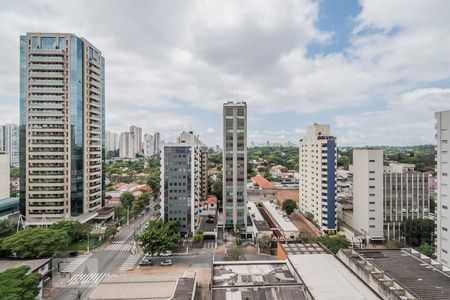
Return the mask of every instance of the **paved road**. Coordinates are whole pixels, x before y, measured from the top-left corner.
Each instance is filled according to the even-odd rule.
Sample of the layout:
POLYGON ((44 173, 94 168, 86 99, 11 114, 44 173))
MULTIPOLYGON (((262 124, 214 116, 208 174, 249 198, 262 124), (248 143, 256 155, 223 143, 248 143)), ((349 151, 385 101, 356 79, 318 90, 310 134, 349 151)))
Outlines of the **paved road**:
POLYGON ((122 265, 131 254, 129 245, 133 245, 134 235, 135 231, 139 231, 148 220, 156 217, 152 215, 153 210, 149 210, 151 211, 137 219, 129 226, 122 227, 120 231, 115 237, 111 244, 107 246, 104 250, 94 253, 86 260, 82 261, 80 265, 75 270, 62 288, 59 288, 59 292, 55 299, 67 300, 74 299, 86 299, 89 294, 104 277, 119 270, 122 265), (112 248, 111 245, 117 245, 112 248))

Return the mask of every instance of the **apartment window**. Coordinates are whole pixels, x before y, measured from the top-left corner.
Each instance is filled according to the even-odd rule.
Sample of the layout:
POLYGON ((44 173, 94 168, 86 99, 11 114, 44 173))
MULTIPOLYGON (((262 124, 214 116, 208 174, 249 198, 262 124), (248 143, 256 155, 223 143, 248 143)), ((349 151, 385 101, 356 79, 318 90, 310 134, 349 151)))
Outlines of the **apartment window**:
POLYGON ((370 217, 369 220, 375 220, 375 217, 370 217))
POLYGON ((372 228, 375 228, 375 225, 371 225, 368 227, 372 228))
POLYGON ((369 186, 369 188, 375 188, 375 186, 369 186))
POLYGON ((375 194, 369 194, 369 196, 375 196, 375 194))
POLYGON ((374 174, 376 172, 374 171, 369 171, 370 174, 374 174))
POLYGON ((375 209, 370 209, 369 212, 375 212, 375 209))
POLYGON ((375 160, 369 160, 369 162, 375 162, 375 160))
POLYGON ((448 230, 448 228, 444 227, 442 227, 442 230, 447 232, 448 230))
POLYGON ((442 205, 442 208, 447 210, 448 208, 448 206, 444 205, 442 205))
POLYGON ((371 181, 375 180, 375 178, 369 178, 370 182, 371 181))
POLYGON ((374 203, 376 202, 373 201, 369 202, 369 204, 376 204, 374 203))
POLYGON ((448 176, 448 173, 443 172, 442 175, 442 176, 446 176, 444 177, 448 176))

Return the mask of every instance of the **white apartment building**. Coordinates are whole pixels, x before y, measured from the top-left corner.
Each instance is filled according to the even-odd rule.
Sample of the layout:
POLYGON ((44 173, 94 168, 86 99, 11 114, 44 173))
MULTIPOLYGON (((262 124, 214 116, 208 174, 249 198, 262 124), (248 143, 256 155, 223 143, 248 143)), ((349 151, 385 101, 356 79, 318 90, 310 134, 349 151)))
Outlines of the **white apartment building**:
POLYGON ((299 191, 301 199, 300 204, 300 211, 304 214, 311 214, 320 227, 322 232, 331 232, 336 231, 336 205, 335 201, 336 193, 336 138, 330 135, 330 125, 314 124, 308 127, 306 136, 300 140, 299 155, 299 164, 300 184, 299 191))
POLYGON ((135 150, 134 133, 130 132, 123 132, 120 134, 119 143, 119 156, 120 158, 133 159, 135 158, 136 151, 135 150))
POLYGON ((9 164, 12 166, 19 166, 19 127, 15 124, 6 124, 4 125, 0 125, 0 151, 5 151, 8 155, 9 164))
POLYGON ((107 131, 106 134, 106 152, 114 151, 118 149, 119 149, 119 137, 118 133, 114 132, 107 131))
POLYGON ((400 239, 400 228, 402 221, 409 219, 429 219, 429 175, 425 173, 415 171, 413 164, 392 163, 384 167, 384 194, 383 198, 384 204, 384 234, 387 240, 400 239))
POLYGON ((10 170, 9 157, 6 152, 0 152, 0 200, 2 199, 9 198, 10 196, 10 170))
POLYGON ((149 157, 155 154, 154 142, 154 138, 152 134, 144 134, 143 145, 143 149, 144 155, 145 157, 149 157))
POLYGON ((353 174, 353 228, 364 234, 369 241, 379 241, 384 239, 383 232, 383 150, 379 149, 353 149, 353 164, 351 170, 353 174))
POLYGON ((450 267, 450 235, 449 231, 450 225, 450 214, 449 210, 450 202, 450 131, 450 110, 445 111, 436 112, 435 116, 436 120, 436 139, 437 145, 436 149, 437 157, 436 156, 437 163, 436 167, 437 179, 437 222, 436 231, 437 235, 436 244, 436 253, 438 261, 448 267, 450 267))
POLYGON ((164 221, 178 220, 180 223, 180 234, 185 235, 193 236, 198 228, 199 224, 199 201, 201 200, 202 174, 202 149, 203 145, 196 136, 188 137, 182 135, 177 139, 177 143, 164 143, 161 147, 161 215, 164 221))
POLYGON ((160 148, 160 133, 158 132, 157 131, 154 135, 154 148, 156 153, 159 153, 161 149, 160 148))
POLYGON ((133 154, 142 154, 143 149, 142 138, 142 128, 132 125, 131 127, 130 125, 129 131, 133 133, 134 139, 134 149, 135 153, 133 154))

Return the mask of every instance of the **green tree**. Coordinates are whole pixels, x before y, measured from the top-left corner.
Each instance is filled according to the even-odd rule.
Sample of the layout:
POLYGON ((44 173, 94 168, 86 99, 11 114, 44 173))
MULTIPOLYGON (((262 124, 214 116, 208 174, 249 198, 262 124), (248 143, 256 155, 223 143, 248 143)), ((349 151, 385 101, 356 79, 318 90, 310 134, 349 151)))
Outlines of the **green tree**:
POLYGON ((202 230, 198 230, 194 235, 193 238, 193 242, 195 243, 199 243, 203 241, 204 234, 202 230))
POLYGON ((427 243, 422 243, 417 249, 418 251, 427 256, 431 258, 433 258, 434 254, 434 250, 432 246, 433 245, 431 245, 427 243))
POLYGON ((10 269, 0 273, 0 299, 11 300, 35 300, 39 292, 39 285, 41 276, 37 273, 32 273, 27 275, 30 267, 22 266, 21 267, 10 269))
POLYGON ((117 233, 117 226, 111 226, 107 227, 104 234, 104 238, 106 239, 111 236, 114 238, 114 237, 117 233))
POLYGON ((1 220, 0 223, 0 238, 6 237, 11 235, 15 233, 16 231, 16 227, 13 223, 6 220, 1 220))
POLYGON ((53 229, 65 231, 70 237, 71 238, 71 242, 75 242, 87 239, 87 235, 91 232, 92 228, 92 225, 88 224, 82 224, 78 221, 60 221, 49 227, 53 229))
POLYGON ((165 223, 161 220, 151 220, 148 227, 144 231, 139 238, 139 242, 145 253, 152 255, 174 249, 180 243, 179 225, 179 221, 170 221, 165 223))
POLYGON ((349 243, 344 235, 325 235, 321 237, 320 236, 319 241, 322 243, 331 251, 336 254, 339 250, 340 249, 344 248, 348 248, 349 244, 349 243))
POLYGON ((47 228, 27 228, 3 239, 2 242, 2 249, 14 253, 19 257, 24 258, 47 257, 66 250, 71 240, 66 231, 47 228))
POLYGON ((297 237, 302 243, 311 243, 316 241, 316 238, 314 237, 308 232, 304 230, 300 230, 297 237))
POLYGON ((261 251, 266 252, 270 251, 270 250, 272 246, 272 239, 270 235, 265 234, 263 235, 262 235, 258 242, 259 247, 261 251))
POLYGON ((244 228, 241 224, 236 224, 234 229, 233 234, 236 240, 236 244, 239 245, 243 244, 242 243, 242 235, 244 228))
POLYGON ((127 191, 121 194, 120 199, 121 204, 124 208, 131 207, 131 206, 135 200, 135 199, 134 195, 130 192, 127 191))
POLYGON ((424 243, 427 243, 431 245, 434 244, 434 237, 435 227, 434 220, 426 219, 406 219, 401 224, 401 234, 404 238, 407 244, 416 247, 424 243))
POLYGON ((282 210, 286 212, 289 215, 291 215, 297 207, 297 206, 296 202, 291 199, 286 199, 282 204, 282 210))

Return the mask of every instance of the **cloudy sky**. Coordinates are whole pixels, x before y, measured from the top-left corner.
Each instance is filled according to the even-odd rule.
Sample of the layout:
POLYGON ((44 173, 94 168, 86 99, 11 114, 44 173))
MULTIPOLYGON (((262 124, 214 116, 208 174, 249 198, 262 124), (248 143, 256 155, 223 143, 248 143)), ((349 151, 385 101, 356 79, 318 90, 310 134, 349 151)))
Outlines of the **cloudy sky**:
POLYGON ((263 0, 243 1, 98 1, 50 1, 46 0, 30 1, 0 0, 0 19, 0 99, 1 123, 11 122, 18 123, 19 75, 19 36, 27 32, 70 32, 86 38, 103 52, 106 62, 107 130, 122 131, 133 124, 143 127, 145 132, 160 131, 164 140, 172 140, 180 130, 194 130, 210 145, 221 144, 221 104, 227 100, 244 100, 248 102, 249 124, 249 143, 296 141, 303 136, 306 126, 314 122, 330 123, 340 145, 404 145, 434 143, 434 111, 450 109, 450 1, 446 0, 327 0, 317 1, 299 0, 267 1, 263 0))

